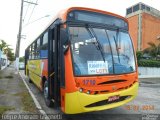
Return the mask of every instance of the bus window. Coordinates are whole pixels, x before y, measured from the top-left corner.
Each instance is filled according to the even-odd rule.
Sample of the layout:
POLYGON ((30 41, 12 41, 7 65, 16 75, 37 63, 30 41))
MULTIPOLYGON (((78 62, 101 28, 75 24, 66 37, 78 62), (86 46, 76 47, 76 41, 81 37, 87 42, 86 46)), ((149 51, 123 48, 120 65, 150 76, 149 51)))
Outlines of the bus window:
POLYGON ((34 52, 34 59, 37 59, 37 41, 35 41, 34 52))
POLYGON ((107 30, 107 34, 108 34, 111 45, 113 55, 114 69, 115 74, 127 73, 135 71, 135 64, 133 48, 129 34, 124 32, 119 31, 115 31, 107 30))
POLYGON ((96 73, 96 72, 93 67, 93 64, 102 64, 105 66, 105 63, 103 64, 103 58, 102 58, 100 50, 99 50, 95 44, 95 42, 94 38, 91 37, 89 33, 85 27, 71 27, 69 28, 70 32, 71 40, 71 45, 73 53, 74 67, 74 71, 76 75, 80 75, 97 74, 104 74, 104 73, 108 74, 108 69, 105 71, 101 73, 96 73))
POLYGON ((37 41, 37 45, 36 52, 36 58, 40 58, 40 53, 39 55, 40 47, 40 37, 37 41))
POLYGON ((109 63, 108 64, 108 69, 110 74, 113 74, 113 66, 112 53, 111 49, 110 42, 107 38, 107 36, 105 30, 106 29, 103 29, 93 28, 94 31, 97 37, 97 38, 102 46, 103 51, 102 51, 105 57, 105 62, 109 63))
POLYGON ((123 32, 114 30, 101 29, 95 28, 89 28, 89 29, 92 34, 90 34, 86 27, 70 27, 71 45, 73 56, 74 70, 76 75, 88 75, 107 74, 117 74, 134 72, 135 70, 135 62, 134 57, 133 48, 130 37, 129 37, 128 33, 123 32), (103 71, 99 71, 102 70, 103 68, 103 71))
POLYGON ((40 58, 47 58, 48 56, 48 32, 47 32, 43 35, 43 39, 41 40, 43 40, 40 52, 40 58))
POLYGON ((29 59, 33 59, 32 58, 31 46, 29 48, 29 59))
POLYGON ((35 57, 35 43, 33 43, 32 46, 32 59, 36 58, 35 57))
POLYGON ((48 32, 46 32, 43 37, 43 42, 42 42, 44 46, 47 42, 48 44, 48 32))

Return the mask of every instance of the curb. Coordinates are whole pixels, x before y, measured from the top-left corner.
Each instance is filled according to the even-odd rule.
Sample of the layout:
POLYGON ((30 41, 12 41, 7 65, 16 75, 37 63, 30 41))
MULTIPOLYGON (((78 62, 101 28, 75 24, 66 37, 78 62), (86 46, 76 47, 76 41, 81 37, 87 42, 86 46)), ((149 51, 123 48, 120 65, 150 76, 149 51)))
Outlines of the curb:
POLYGON ((31 96, 36 106, 36 107, 43 116, 45 116, 45 120, 50 120, 46 113, 42 108, 40 104, 31 90, 22 76, 20 72, 19 73, 19 74, 23 81, 31 96))

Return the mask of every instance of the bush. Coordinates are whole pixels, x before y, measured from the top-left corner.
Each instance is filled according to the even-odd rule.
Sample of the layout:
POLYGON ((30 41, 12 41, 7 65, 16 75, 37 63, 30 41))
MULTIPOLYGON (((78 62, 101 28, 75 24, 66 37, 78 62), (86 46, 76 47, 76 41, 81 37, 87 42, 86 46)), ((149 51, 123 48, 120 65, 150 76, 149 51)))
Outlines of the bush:
POLYGON ((19 62, 24 62, 25 60, 25 58, 24 57, 20 57, 19 60, 19 62))
POLYGON ((160 67, 160 61, 152 60, 139 60, 138 62, 138 66, 143 67, 160 67))
POLYGON ((136 52, 137 60, 140 60, 142 58, 143 54, 143 52, 142 51, 138 51, 136 52))

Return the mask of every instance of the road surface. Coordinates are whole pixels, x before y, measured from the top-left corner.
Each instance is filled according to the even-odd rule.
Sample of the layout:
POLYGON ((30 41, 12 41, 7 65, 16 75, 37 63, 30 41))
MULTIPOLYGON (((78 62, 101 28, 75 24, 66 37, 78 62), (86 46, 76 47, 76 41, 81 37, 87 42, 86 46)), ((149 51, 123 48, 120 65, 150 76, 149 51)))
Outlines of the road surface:
POLYGON ((38 100, 44 111, 48 114, 63 114, 62 117, 62 119, 67 120, 143 120, 148 120, 152 119, 156 120, 160 120, 160 78, 154 79, 140 79, 140 85, 138 93, 138 95, 135 100, 132 101, 120 107, 115 108, 102 111, 87 113, 80 114, 74 115, 64 115, 60 110, 56 110, 52 108, 48 108, 45 104, 45 102, 43 98, 43 94, 40 91, 35 85, 28 82, 28 78, 24 75, 24 71, 21 71, 22 76, 26 81, 32 91, 38 100))

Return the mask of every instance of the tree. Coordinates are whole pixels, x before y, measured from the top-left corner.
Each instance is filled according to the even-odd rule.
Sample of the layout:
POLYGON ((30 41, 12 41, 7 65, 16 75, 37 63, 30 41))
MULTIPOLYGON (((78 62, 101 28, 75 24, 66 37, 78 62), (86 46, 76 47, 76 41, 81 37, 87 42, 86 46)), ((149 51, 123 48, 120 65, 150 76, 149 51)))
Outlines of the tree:
POLYGON ((143 56, 143 52, 142 51, 138 51, 136 52, 137 60, 140 60, 143 56))
POLYGON ((8 47, 7 43, 3 40, 0 40, 1 41, 0 44, 0 50, 3 51, 4 49, 4 48, 8 47))
POLYGON ((0 40, 0 49, 5 55, 6 53, 6 55, 8 59, 8 60, 13 61, 15 60, 14 53, 12 51, 14 50, 8 46, 11 46, 7 44, 4 40, 0 40))
POLYGON ((149 47, 143 50, 143 52, 148 54, 154 58, 158 59, 157 58, 157 54, 158 56, 160 53, 160 42, 157 46, 156 44, 152 42, 148 42, 149 47))
POLYGON ((6 54, 14 49, 11 48, 10 49, 8 44, 3 50, 4 54, 8 55, 6 54))
POLYGON ((19 58, 19 62, 24 62, 25 60, 24 56, 19 58))
POLYGON ((9 51, 7 54, 8 60, 13 61, 15 60, 14 52, 13 54, 12 51, 9 51))

